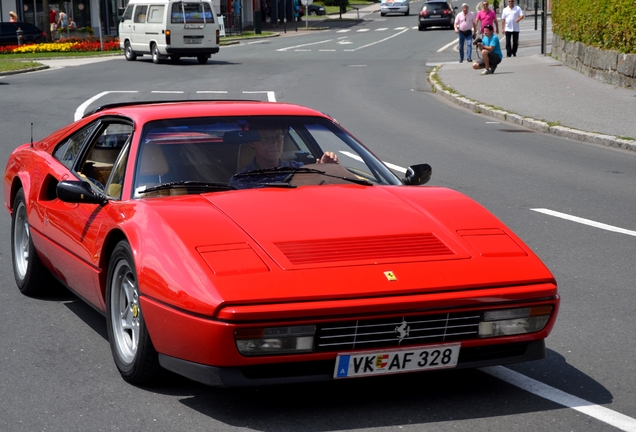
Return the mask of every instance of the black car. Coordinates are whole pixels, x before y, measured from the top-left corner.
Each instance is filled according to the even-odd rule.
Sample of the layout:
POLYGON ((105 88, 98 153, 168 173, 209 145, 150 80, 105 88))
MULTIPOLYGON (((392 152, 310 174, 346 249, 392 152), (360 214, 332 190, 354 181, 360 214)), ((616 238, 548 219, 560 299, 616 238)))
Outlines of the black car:
POLYGON ((46 40, 46 33, 34 25, 26 22, 2 22, 0 25, 0 45, 18 45, 18 41, 17 30, 20 28, 23 32, 23 44, 27 44, 45 42, 46 40))
POLYGON ((308 11, 309 15, 325 15, 326 13, 324 6, 312 4, 308 6, 308 11))
POLYGON ((458 7, 452 6, 447 1, 432 0, 424 3, 419 13, 418 20, 418 30, 425 30, 429 27, 436 26, 443 26, 453 29, 456 15, 455 11, 458 7))

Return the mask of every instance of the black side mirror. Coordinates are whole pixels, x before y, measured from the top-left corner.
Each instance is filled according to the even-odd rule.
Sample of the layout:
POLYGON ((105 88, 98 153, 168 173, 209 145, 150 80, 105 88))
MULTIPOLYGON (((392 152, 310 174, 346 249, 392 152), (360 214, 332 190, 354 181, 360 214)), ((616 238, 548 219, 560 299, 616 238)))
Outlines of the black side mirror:
POLYGON ((62 181, 57 184, 56 190, 57 196, 61 201, 71 203, 83 203, 98 204, 101 206, 105 205, 108 201, 107 196, 94 190, 88 182, 84 181, 62 181))
POLYGON ((432 167, 428 164, 417 164, 419 165, 414 165, 407 168, 406 175, 404 179, 402 180, 405 185, 421 185, 425 184, 430 180, 432 172, 432 167))

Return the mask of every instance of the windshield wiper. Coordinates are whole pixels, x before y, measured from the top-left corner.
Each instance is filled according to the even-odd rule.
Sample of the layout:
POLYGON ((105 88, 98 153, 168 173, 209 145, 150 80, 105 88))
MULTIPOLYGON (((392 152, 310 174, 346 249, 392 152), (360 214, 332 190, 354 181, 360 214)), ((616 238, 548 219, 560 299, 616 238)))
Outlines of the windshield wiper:
POLYGON ((191 181, 177 181, 160 184, 155 186, 148 187, 142 191, 139 191, 140 194, 143 194, 155 191, 177 188, 197 189, 205 191, 219 191, 236 190, 237 188, 226 183, 191 181))
MULTIPOLYGON (((273 168, 259 169, 236 174, 233 176, 234 178, 255 176, 289 174, 293 175, 298 173, 303 174, 307 173, 309 174, 313 173, 323 175, 327 177, 335 178, 366 186, 373 186, 373 183, 364 179, 333 175, 317 169, 301 167, 275 167, 273 168)), ((289 176, 281 183, 285 183, 289 181, 291 176, 289 176)))
POLYGON ((248 177, 253 176, 272 175, 289 174, 293 174, 298 172, 324 174, 324 172, 319 170, 309 168, 301 167, 274 167, 272 168, 268 168, 253 170, 241 173, 237 173, 232 177, 248 177))

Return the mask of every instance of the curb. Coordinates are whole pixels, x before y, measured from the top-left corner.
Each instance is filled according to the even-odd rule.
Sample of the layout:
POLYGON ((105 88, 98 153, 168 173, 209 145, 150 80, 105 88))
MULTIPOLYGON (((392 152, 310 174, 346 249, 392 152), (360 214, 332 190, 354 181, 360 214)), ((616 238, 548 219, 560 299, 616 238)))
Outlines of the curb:
POLYGON ((632 140, 627 140, 614 136, 584 131, 559 125, 553 125, 543 120, 539 120, 517 114, 512 113, 494 108, 481 102, 475 101, 460 95, 453 89, 443 84, 436 73, 443 65, 437 65, 429 73, 427 78, 431 86, 431 90, 454 103, 475 113, 485 115, 503 121, 525 127, 538 132, 554 134, 558 136, 579 141, 607 146, 636 152, 636 141, 632 140))

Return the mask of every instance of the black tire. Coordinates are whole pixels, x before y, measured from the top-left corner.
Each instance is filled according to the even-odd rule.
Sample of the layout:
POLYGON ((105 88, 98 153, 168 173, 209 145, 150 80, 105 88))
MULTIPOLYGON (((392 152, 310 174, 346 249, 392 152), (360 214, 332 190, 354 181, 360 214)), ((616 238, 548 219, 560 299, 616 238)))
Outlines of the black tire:
POLYGON ((386 15, 386 14, 381 12, 381 17, 387 16, 386 15))
POLYGON ((206 64, 208 60, 208 56, 206 55, 198 55, 197 58, 198 63, 201 64, 206 64))
POLYGON ((125 41, 124 54, 127 61, 135 61, 137 57, 137 56, 132 49, 132 48, 129 42, 127 41, 126 43, 125 41))
POLYGON ((418 31, 423 31, 424 29, 424 27, 420 25, 418 27, 418 31))
POLYGON ((23 189, 20 189, 16 195, 14 202, 12 214, 11 237, 11 246, 13 269, 16 283, 21 293, 27 296, 40 296, 45 293, 47 287, 57 286, 49 270, 45 267, 40 259, 31 239, 30 228, 28 221, 26 205, 26 201, 23 189))
POLYGON ((179 63, 181 58, 180 56, 176 55, 171 55, 170 58, 173 63, 179 63))
POLYGON ((409 16, 410 14, 410 9, 408 10, 404 13, 405 16, 409 16))
POLYGON ((155 381, 162 371, 158 359, 158 355, 149 336, 139 301, 139 289, 137 283, 137 278, 132 251, 127 241, 121 240, 112 252, 108 268, 106 292, 106 306, 107 328, 111 349, 116 366, 125 381, 135 384, 150 384, 155 381))
POLYGON ((154 64, 159 64, 163 61, 162 60, 160 53, 159 53, 157 45, 153 43, 151 46, 151 52, 152 60, 154 64))

